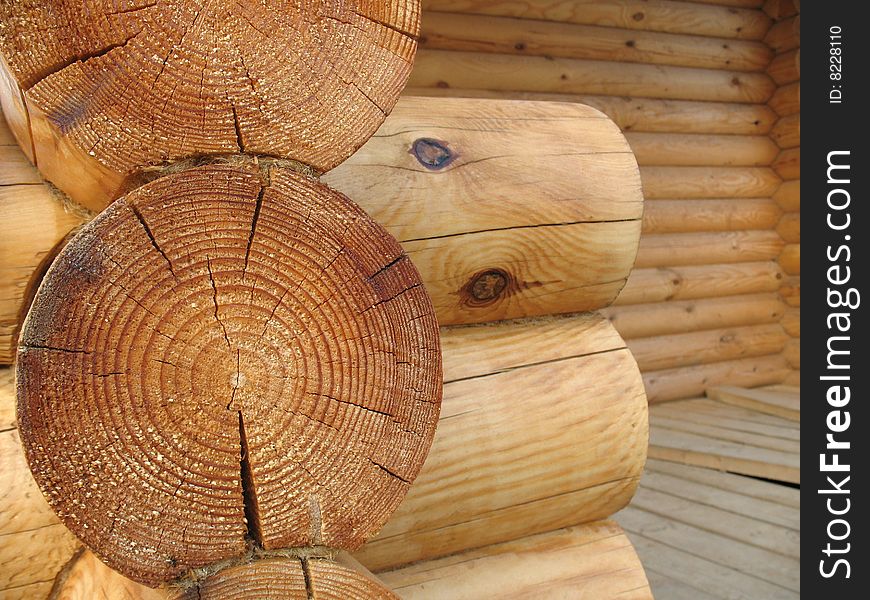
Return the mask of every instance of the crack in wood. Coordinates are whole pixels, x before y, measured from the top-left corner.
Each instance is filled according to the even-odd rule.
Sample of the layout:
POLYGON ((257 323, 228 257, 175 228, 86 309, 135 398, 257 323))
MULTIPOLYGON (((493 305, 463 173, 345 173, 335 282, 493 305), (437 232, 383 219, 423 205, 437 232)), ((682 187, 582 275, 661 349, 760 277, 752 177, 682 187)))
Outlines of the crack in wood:
POLYGON ((247 525, 247 536, 257 548, 263 548, 263 538, 256 490, 250 457, 250 450, 242 411, 238 410, 240 449, 240 471, 245 520, 247 525))
POLYGON ((158 243, 151 229, 138 207, 134 204, 129 204, 130 208, 140 223, 149 239, 152 246, 165 260, 171 273, 176 280, 177 278, 171 260, 158 243))
POLYGON ((306 590, 307 600, 316 600, 313 584, 309 568, 308 558, 301 558, 300 561, 303 573, 304 581, 306 590))
POLYGON ((244 280, 249 263, 251 249, 255 236, 258 222, 260 217, 266 186, 262 185, 257 197, 254 209, 251 228, 248 239, 246 248, 243 272, 243 278, 244 280))
POLYGON ((217 296, 217 289, 211 265, 210 259, 207 254, 206 259, 206 263, 210 281, 213 293, 212 297, 214 308, 214 316, 217 322, 222 328, 224 337, 228 348, 231 350, 232 347, 229 338, 227 330, 219 315, 219 310, 217 296))
POLYGON ((381 464, 369 458, 369 461, 374 465, 392 477, 406 484, 410 485, 412 482, 409 480, 402 477, 393 471, 381 464))

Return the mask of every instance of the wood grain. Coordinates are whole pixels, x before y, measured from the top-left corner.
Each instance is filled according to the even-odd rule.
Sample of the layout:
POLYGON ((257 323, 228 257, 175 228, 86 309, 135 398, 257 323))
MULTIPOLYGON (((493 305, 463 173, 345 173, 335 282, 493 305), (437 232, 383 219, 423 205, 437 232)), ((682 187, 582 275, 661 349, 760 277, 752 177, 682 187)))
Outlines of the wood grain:
POLYGON ((708 397, 723 403, 742 407, 763 413, 773 415, 794 421, 800 421, 800 392, 794 393, 756 389, 745 389, 733 386, 718 386, 708 390, 708 397))
POLYGON ((800 112, 800 82, 797 81, 786 85, 780 85, 768 103, 771 108, 780 116, 787 116, 800 112))
POLYGON ((30 149, 42 173, 74 200, 97 211, 119 196, 130 176, 147 167, 166 164, 185 157, 243 152, 292 159, 326 171, 348 157, 377 129, 394 104, 410 72, 419 31, 420 6, 418 0, 360 1, 352 6, 282 2, 274 6, 221 3, 200 7, 197 2, 153 3, 129 10, 116 10, 115 2, 104 0, 85 7, 75 0, 62 0, 48 5, 38 2, 4 3, 0 9, 2 20, 18 26, 0 31, 6 86, 1 86, 4 111, 13 116, 14 133, 23 147, 30 149))
POLYGON ((769 230, 774 228, 782 215, 782 211, 773 200, 765 198, 725 199, 680 199, 676 200, 664 199, 651 200, 645 203, 642 234, 682 233, 707 231, 738 232, 748 230, 769 230))
POLYGON ((779 151, 776 143, 766 136, 681 134, 673 133, 635 133, 625 134, 640 166, 767 166, 775 159, 779 151))
POLYGON ((766 198, 775 193, 780 184, 780 177, 771 168, 757 167, 710 167, 688 166, 646 166, 641 168, 641 175, 645 199, 665 199, 744 198, 766 198))
POLYGON ((354 548, 380 528, 404 496, 427 454, 437 419, 441 385, 438 333, 433 311, 415 269, 393 238, 344 197, 312 180, 275 164, 244 161, 206 165, 157 179, 115 203, 82 230, 61 253, 48 272, 22 330, 18 364, 19 422, 31 469, 61 519, 107 563, 134 579, 154 586, 202 565, 244 554, 249 542, 267 548, 318 546, 354 548))
POLYGON ((739 263, 756 261, 775 260, 783 249, 784 243, 776 231, 730 231, 726 232, 713 232, 661 234, 649 234, 641 238, 634 268, 666 267, 688 265, 708 265, 724 263, 739 263))

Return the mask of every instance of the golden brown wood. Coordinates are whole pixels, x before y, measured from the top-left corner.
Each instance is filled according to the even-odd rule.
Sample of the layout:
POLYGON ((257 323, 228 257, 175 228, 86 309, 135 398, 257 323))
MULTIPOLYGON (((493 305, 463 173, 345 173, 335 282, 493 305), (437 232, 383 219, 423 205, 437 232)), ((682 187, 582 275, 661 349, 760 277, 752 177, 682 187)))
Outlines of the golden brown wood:
POLYGON ((323 179, 351 197, 397 238, 420 270, 441 324, 469 323, 561 312, 593 310, 609 304, 623 285, 634 261, 641 225, 642 199, 636 163, 626 142, 614 124, 597 110, 578 104, 469 99, 403 98, 377 134, 355 155, 323 179))
POLYGON ((646 166, 767 166, 774 160, 779 152, 777 145, 767 136, 714 135, 645 133, 626 133, 626 138, 635 154, 639 165, 646 166))
POLYGON ((610 319, 621 336, 627 340, 687 333, 724 327, 736 327, 768 324, 778 322, 787 308, 776 293, 761 294, 742 295, 648 304, 641 304, 609 307, 600 311, 610 319))
POLYGON ((774 171, 768 168, 734 167, 670 167, 649 166, 640 168, 645 199, 672 199, 689 198, 693 199, 714 198, 768 198, 779 188, 780 179, 774 171))
POLYGON ((745 408, 794 421, 800 421, 800 397, 799 390, 795 393, 762 389, 745 389, 735 386, 724 385, 707 389, 707 396, 719 402, 745 408))
POLYGON ((800 82, 797 81, 792 83, 778 87, 776 91, 769 101, 769 105, 779 116, 787 116, 800 112, 800 82))
POLYGON ((773 20, 779 20, 787 18, 797 14, 798 10, 794 0, 766 0, 763 5, 763 9, 773 20))
POLYGON ((703 231, 720 231, 724 232, 754 230, 769 230, 775 228, 783 212, 772 199, 748 198, 746 199, 705 199, 697 200, 685 199, 679 200, 659 199, 645 202, 642 234, 677 233, 703 231))
POLYGON ((800 112, 780 118, 771 132, 771 137, 777 143, 779 147, 785 149, 797 147, 800 145, 800 112))
POLYGON ((127 579, 104 564, 90 551, 85 550, 75 558, 58 577, 57 583, 51 600, 165 600, 169 594, 164 590, 149 588, 127 579))
POLYGON ((714 37, 748 39, 762 39, 770 27, 771 20, 761 11, 665 0, 584 0, 567 2, 563 0, 423 0, 424 10, 469 13, 526 18, 643 30, 660 31, 714 37))
POLYGON ((775 84, 766 74, 667 66, 562 58, 551 58, 423 49, 418 52, 414 69, 408 81, 409 85, 417 87, 447 87, 459 89, 490 89, 494 90, 583 94, 600 94, 727 102, 762 103, 767 101, 775 90, 775 84))
POLYGON ((790 367, 796 370, 800 370, 800 339, 791 339, 785 346, 783 350, 783 355, 786 359, 790 367))
POLYGON ((398 566, 606 517, 629 502, 642 468, 646 446, 646 404, 642 384, 632 356, 609 324, 597 314, 504 323, 483 326, 446 328, 442 334, 445 351, 445 392, 442 414, 432 451, 409 495, 380 533, 354 555, 374 572, 398 566), (518 390, 537 390, 517 402, 518 390))
POLYGON ((796 48, 800 47, 800 15, 795 15, 788 18, 783 19, 772 25, 765 36, 764 41, 772 50, 778 54, 783 53, 796 48))
POLYGON ((772 260, 777 258, 784 245, 783 241, 776 231, 730 231, 719 232, 660 234, 649 234, 641 238, 635 268, 665 267, 689 265, 707 265, 772 260))
POLYGON ((420 44, 422 48, 476 52, 558 57, 670 65, 742 71, 760 71, 766 67, 773 55, 769 47, 760 41, 725 40, 695 35, 680 35, 615 28, 542 21, 521 20, 516 18, 440 12, 427 12, 423 21, 420 44))
POLYGON ((791 244, 787 244, 783 249, 779 257, 779 262, 784 272, 789 275, 800 275, 800 243, 793 243, 791 244))
POLYGON ((800 79, 800 49, 795 49, 778 55, 773 59, 768 67, 767 72, 777 85, 781 86, 795 82, 800 79))
POLYGON ((776 115, 770 107, 762 104, 749 104, 624 97, 620 96, 544 93, 471 89, 456 90, 447 88, 408 87, 404 93, 410 96, 459 97, 490 98, 583 103, 602 111, 625 131, 755 135, 767 133, 776 120, 776 115))
POLYGON ((782 183, 782 184, 774 195, 774 199, 782 208, 786 212, 800 212, 800 180, 791 180, 782 183))
POLYGON ((784 277, 779 292, 785 302, 789 306, 796 307, 800 307, 800 275, 784 277))
POLYGON ((43 174, 76 201, 96 211, 104 207, 126 187, 125 180, 142 169, 197 155, 245 152, 298 160, 321 171, 330 169, 354 152, 378 127, 395 102, 409 74, 416 47, 420 13, 418 0, 362 1, 352 5, 280 2, 274 5, 222 2, 200 7, 197 2, 149 3, 118 10, 115 2, 104 0, 85 6, 73 0, 27 1, 0 5, 0 19, 14 26, 0 30, 6 85, 0 86, 4 110, 22 147, 29 149, 43 174))
POLYGON ((785 331, 791 336, 796 338, 800 338, 800 310, 795 308, 790 308, 784 312, 781 323, 785 331))
POLYGON ((70 242, 48 272, 22 330, 18 363, 19 423, 32 470, 61 519, 102 558, 131 578, 153 585, 209 563, 243 554, 249 541, 267 549, 304 546, 357 547, 386 521, 416 476, 431 443, 439 407, 441 380, 437 324, 415 268, 393 239, 345 197, 284 167, 245 160, 204 166, 161 177, 114 203, 70 242))
POLYGON ((788 375, 783 379, 783 383, 788 385, 795 386, 800 386, 800 370, 793 370, 788 373, 788 375))
POLYGON ((800 242, 800 212, 792 212, 783 215, 778 224, 776 230, 785 242, 796 243, 800 242))
POLYGON ((617 524, 611 521, 600 521, 584 525, 555 531, 417 564, 401 569, 379 574, 404 600, 443 598, 454 600, 549 598, 573 598, 580 592, 591 598, 618 598, 628 600, 652 600, 643 569, 630 542, 617 524))

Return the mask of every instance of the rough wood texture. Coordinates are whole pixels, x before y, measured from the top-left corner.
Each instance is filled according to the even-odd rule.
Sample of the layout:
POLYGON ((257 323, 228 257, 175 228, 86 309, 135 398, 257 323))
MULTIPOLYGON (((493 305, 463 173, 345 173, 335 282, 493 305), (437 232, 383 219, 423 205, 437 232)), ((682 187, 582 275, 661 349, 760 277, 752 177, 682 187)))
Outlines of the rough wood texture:
POLYGON ((641 227, 642 199, 636 163, 626 142, 614 124, 597 110, 577 104, 465 99, 403 98, 380 130, 358 153, 323 178, 327 183, 349 195, 399 240, 420 270, 441 324, 469 323, 551 313, 592 310, 609 304, 622 287, 634 261, 641 227))
POLYGON ((772 20, 761 11, 731 8, 665 0, 585 0, 566 2, 562 0, 526 0, 519 2, 511 0, 423 0, 424 9, 434 11, 463 12, 499 16, 507 16, 534 19, 678 33, 714 37, 748 39, 762 39, 769 28, 772 20))
POLYGON ((47 273, 23 328, 18 359, 19 423, 32 470, 61 519, 111 566, 148 585, 172 579, 192 568, 244 553, 249 541, 265 548, 320 546, 355 548, 381 527, 403 497, 426 456, 437 420, 441 385, 438 333, 433 311, 415 269, 394 239, 343 196, 299 174, 273 164, 244 161, 203 166, 160 178, 114 203, 67 245, 47 273))
POLYGON ((428 461, 402 505, 381 532, 356 553, 357 559, 375 572, 422 560, 606 517, 628 503, 642 469, 646 446, 646 403, 636 363, 608 322, 595 314, 572 317, 445 329, 442 334, 445 356, 445 393, 438 430, 428 461), (518 390, 537 390, 517 402, 518 390))
POLYGON ((489 89, 506 91, 555 92, 577 94, 598 94, 749 103, 766 102, 775 90, 775 83, 764 73, 751 73, 681 67, 622 63, 616 69, 611 62, 565 58, 553 58, 436 50, 419 50, 415 66, 407 84, 417 87, 446 87, 462 89, 489 89))
POLYGON ((409 74, 416 49, 420 12, 418 0, 361 1, 350 4, 280 2, 276 4, 215 3, 202 8, 197 2, 151 3, 117 10, 116 2, 102 0, 85 6, 75 0, 29 1, 0 4, 0 15, 6 26, 0 30, 0 49, 4 58, 3 106, 19 142, 48 179, 81 204, 98 211, 119 195, 127 178, 144 168, 194 155, 246 152, 298 160, 321 171, 330 169, 354 152, 378 127, 395 102, 409 74))
POLYGON ((628 600, 652 600, 643 569, 631 545, 618 525, 611 521, 601 521, 525 538, 410 566, 399 570, 381 573, 380 577, 405 600, 418 600, 442 598, 454 600, 550 598, 575 598, 579 592, 590 598, 618 598, 628 600))
POLYGON ((679 35, 615 28, 540 21, 519 20, 515 18, 451 13, 428 12, 423 20, 420 48, 508 54, 573 58, 670 65, 742 71, 760 71, 766 67, 773 55, 767 44, 755 41, 733 40, 728 41, 696 35, 679 35))

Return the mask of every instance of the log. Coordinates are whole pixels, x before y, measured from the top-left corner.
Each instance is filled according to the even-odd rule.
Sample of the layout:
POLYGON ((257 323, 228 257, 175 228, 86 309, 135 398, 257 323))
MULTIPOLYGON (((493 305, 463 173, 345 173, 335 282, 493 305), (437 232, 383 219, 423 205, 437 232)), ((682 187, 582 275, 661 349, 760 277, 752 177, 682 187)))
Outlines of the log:
POLYGON ((741 135, 758 135, 768 133, 776 119, 776 115, 770 107, 760 104, 750 104, 625 97, 619 96, 564 94, 468 89, 410 87, 405 90, 406 95, 418 96, 496 98, 583 103, 602 111, 624 131, 694 133, 741 135))
POLYGON ((779 290, 780 294, 787 305, 793 307, 800 307, 800 275, 785 277, 779 290))
POLYGON ((777 54, 783 53, 800 47, 800 15, 795 15, 780 20, 771 26, 764 38, 764 42, 777 54))
POLYGON ((659 199, 646 202, 644 209, 642 234, 656 234, 713 231, 744 231, 769 230, 775 228, 783 213, 772 199, 752 198, 745 199, 725 199, 675 200, 659 199))
POLYGON ((769 47, 760 41, 724 40, 694 35, 682 35, 555 22, 519 20, 515 18, 454 13, 428 12, 423 21, 420 47, 428 49, 557 57, 668 65, 740 71, 762 71, 774 56, 769 47))
POLYGON ((768 198, 779 188, 780 180, 774 171, 768 168, 738 167, 670 167, 650 166, 641 168, 641 177, 645 199, 716 198, 768 198))
POLYGON ((794 0, 765 0, 763 7, 764 12, 775 21, 778 21, 796 15, 798 10, 795 4, 794 0))
POLYGON ((783 315, 786 308, 779 296, 774 293, 758 294, 733 296, 661 303, 615 306, 604 309, 602 313, 609 318, 621 336, 627 340, 657 336, 664 336, 725 327, 737 327, 777 323, 783 315))
POLYGON ((786 85, 779 86, 774 94, 771 98, 768 104, 779 116, 787 116, 800 112, 800 81, 796 81, 786 85))
POLYGON ((644 384, 649 402, 653 403, 702 396, 706 389, 718 385, 731 385, 743 387, 757 387, 781 382, 791 370, 782 354, 770 356, 719 362, 711 364, 648 372, 643 374, 644 384))
POLYGON ((356 548, 388 519, 415 478, 431 444, 439 408, 441 371, 437 324, 415 268, 392 237, 343 196, 293 170, 268 161, 238 158, 184 170, 155 180, 119 200, 89 224, 61 251, 42 283, 23 326, 17 363, 19 427, 33 475, 64 523, 103 560, 130 578, 153 587, 206 565, 243 556, 251 544, 265 550, 293 547, 356 548))
POLYGON ((780 205, 785 212, 800 212, 800 180, 784 181, 772 198, 780 205))
POLYGON ((800 77, 800 48, 776 55, 767 68, 767 73, 779 87, 799 81, 800 77))
POLYGON ((785 346, 783 350, 783 355, 787 361, 790 367, 796 370, 800 370, 800 339, 791 339, 785 346))
POLYGON ((469 323, 553 313, 592 310, 609 304, 623 286, 634 261, 641 227, 642 199, 636 163, 626 142, 613 123, 595 109, 575 104, 464 99, 403 98, 379 132, 349 160, 325 176, 323 180, 351 197, 398 239, 420 270, 441 324, 469 323))
POLYGON ((786 385, 800 387, 800 370, 792 370, 787 374, 782 383, 786 385))
POLYGON ((781 323, 786 333, 795 338, 800 338, 800 310, 797 308, 788 308, 783 314, 781 323))
POLYGON ((770 27, 771 21, 762 11, 713 6, 665 0, 582 0, 578 2, 565 2, 561 0, 527 0, 520 2, 509 0, 423 0, 424 10, 431 11, 467 13, 524 18, 641 30, 658 31, 713 37, 745 39, 762 39, 770 27))
POLYGON ((381 532, 354 555, 375 573, 409 563, 428 559, 610 516, 630 500, 643 466, 647 440, 646 407, 640 377, 630 353, 605 319, 595 313, 573 317, 443 329, 442 335, 445 351, 445 385, 441 419, 430 456, 403 504, 381 532), (534 388, 537 392, 516 403, 516 391, 534 388))
POLYGON ((672 133, 626 133, 626 138, 635 154, 640 166, 767 166, 775 159, 779 152, 777 145, 767 136, 717 135, 707 135, 672 133))
POLYGON ((453 600, 476 600, 480 598, 519 599, 526 598, 572 598, 580 591, 592 598, 623 598, 627 600, 648 600, 652 598, 643 568, 629 540, 619 526, 613 521, 601 521, 577 527, 573 527, 421 563, 379 575, 405 600, 421 600, 431 598, 449 598, 453 600))
POLYGON ((778 257, 783 247, 783 241, 775 231, 733 231, 727 232, 660 234, 649 234, 641 238, 635 268, 671 267, 675 266, 751 262, 755 261, 774 260, 778 257))
POLYGON ((781 179, 785 181, 799 179, 800 177, 800 146, 788 149, 781 152, 773 164, 774 169, 781 179))
POLYGON ((719 329, 674 335, 668 335, 630 340, 628 346, 638 363, 640 370, 645 373, 651 371, 707 364, 730 360, 766 356, 782 352, 789 342, 789 337, 779 324, 763 325, 719 329))
POLYGON ((143 170, 193 156, 250 153, 296 160, 324 172, 351 155, 380 125, 393 106, 409 74, 419 31, 419 3, 415 0, 363 3, 355 9, 349 5, 291 4, 279 10, 262 5, 223 4, 202 11, 196 2, 186 1, 168 6, 156 2, 136 9, 117 11, 114 1, 86 7, 74 0, 60 0, 50 3, 4 3, 0 9, 0 20, 17 25, 0 31, 3 78, 0 99, 18 141, 47 178, 78 203, 98 211, 135 184, 131 182, 143 170), (311 47, 320 49, 309 61, 311 47))
POLYGON ((794 148, 800 146, 800 113, 798 112, 779 119, 771 132, 771 137, 781 149, 785 149, 794 148))
POLYGON ((775 84, 766 74, 666 66, 561 58, 551 58, 420 49, 408 85, 416 87, 447 87, 457 89, 490 89, 494 90, 583 94, 599 94, 726 102, 765 103, 775 91, 775 84))
POLYGON ((800 227, 801 221, 799 212, 791 212, 783 215, 780 220, 777 226, 776 231, 785 242, 796 243, 800 243, 800 227))
POLYGON ((626 285, 613 304, 616 306, 677 300, 687 300, 745 294, 751 294, 776 291, 780 286, 783 275, 778 265, 771 261, 733 264, 684 266, 680 267, 637 269, 633 271, 626 285))
POLYGON ((800 243, 794 243, 792 244, 787 244, 783 249, 779 257, 779 263, 785 273, 789 275, 800 275, 800 243))

